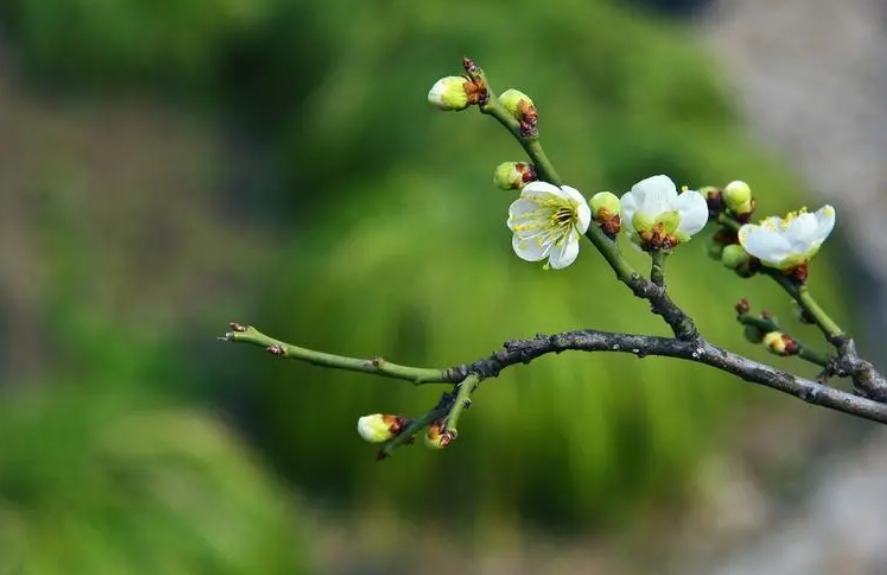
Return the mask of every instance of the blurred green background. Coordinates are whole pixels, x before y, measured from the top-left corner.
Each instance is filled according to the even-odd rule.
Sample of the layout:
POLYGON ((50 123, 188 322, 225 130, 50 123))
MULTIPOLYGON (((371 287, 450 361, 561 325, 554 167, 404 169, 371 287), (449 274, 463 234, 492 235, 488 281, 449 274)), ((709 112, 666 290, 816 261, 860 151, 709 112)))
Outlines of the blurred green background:
MULTIPOLYGON (((453 449, 437 454, 416 446, 379 465, 354 431, 357 416, 378 411, 417 414, 435 402, 438 390, 273 360, 255 349, 215 342, 232 319, 301 345, 357 356, 380 355, 402 363, 438 366, 475 360, 512 338, 581 327, 666 334, 659 320, 626 292, 591 248, 566 272, 546 272, 513 256, 504 220, 513 194, 495 189, 489 180, 496 163, 521 159, 519 146, 491 120, 476 113, 444 114, 426 104, 426 91, 438 77, 457 73, 465 53, 485 67, 496 90, 518 87, 535 98, 547 151, 568 182, 589 196, 598 190, 624 191, 642 178, 662 172, 691 187, 745 179, 758 191, 762 210, 776 214, 804 201, 799 181, 749 141, 719 76, 688 28, 606 0, 515 1, 509 4, 255 0, 5 0, 0 6, 0 308, 3 402, 0 411, 0 574, 113 573, 323 573, 395 560, 420 527, 477 547, 504 534, 544 533, 597 536, 631 533, 651 517, 680 512, 704 460, 725 449, 750 412, 814 415, 782 398, 704 368, 664 359, 578 354, 545 358, 485 383, 453 449)), ((764 355, 741 338, 731 307, 740 296, 787 315, 787 300, 763 280, 740 281, 706 256, 702 236, 669 260, 670 288, 711 340, 758 358, 764 355)), ((815 277, 815 291, 840 320, 847 320, 836 277, 815 277)), ((828 245, 815 265, 827 270, 832 252, 828 245)))

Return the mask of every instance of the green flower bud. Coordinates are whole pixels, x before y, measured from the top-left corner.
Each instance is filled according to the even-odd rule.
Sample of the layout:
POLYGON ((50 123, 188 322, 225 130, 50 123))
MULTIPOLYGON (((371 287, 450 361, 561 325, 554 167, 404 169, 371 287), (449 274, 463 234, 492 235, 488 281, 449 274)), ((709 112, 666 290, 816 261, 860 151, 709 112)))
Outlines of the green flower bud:
POLYGON ((741 245, 735 244, 723 247, 721 259, 722 263, 729 269, 736 270, 748 263, 751 258, 741 245))
POLYGON ((758 327, 754 325, 745 325, 743 331, 743 335, 748 342, 755 344, 759 344, 764 340, 765 334, 763 330, 758 327))
POLYGON ((494 172, 493 181, 496 186, 506 190, 520 190, 528 183, 536 179, 536 173, 531 164, 524 162, 505 162, 496 167, 494 172))
POLYGON ((389 440, 401 433, 406 427, 410 423, 409 419, 395 415, 378 413, 360 417, 358 421, 357 429, 360 436, 366 441, 372 443, 381 443, 389 440))
POLYGON ((433 85, 428 94, 428 101, 442 110, 447 111, 458 111, 466 109, 469 104, 469 93, 471 85, 471 81, 465 77, 457 76, 449 76, 440 79, 433 85))
POLYGON ((603 191, 595 194, 590 201, 590 206, 592 210, 592 214, 596 219, 598 214, 603 212, 606 215, 617 215, 621 214, 621 203, 619 197, 609 191, 603 191))
POLYGON ((769 351, 775 355, 784 356, 794 355, 798 353, 798 344, 789 336, 780 332, 774 331, 767 333, 764 337, 763 342, 769 351))
POLYGON ((424 439, 425 445, 431 449, 438 450, 446 448, 455 438, 454 432, 449 430, 445 431, 443 430, 444 420, 441 419, 434 422, 429 428, 424 439))
POLYGON ((614 194, 607 191, 596 193, 590 200, 590 205, 593 219, 607 235, 614 239, 621 229, 621 203, 619 198, 614 194))
POLYGON ((527 95, 520 91, 515 89, 508 89, 501 94, 498 99, 501 105, 514 117, 519 120, 524 118, 531 110, 535 110, 533 102, 527 95))
POLYGON ((754 208, 754 204, 751 190, 747 183, 740 181, 733 181, 726 186, 722 193, 724 203, 731 212, 739 216, 747 215, 753 212, 754 208))

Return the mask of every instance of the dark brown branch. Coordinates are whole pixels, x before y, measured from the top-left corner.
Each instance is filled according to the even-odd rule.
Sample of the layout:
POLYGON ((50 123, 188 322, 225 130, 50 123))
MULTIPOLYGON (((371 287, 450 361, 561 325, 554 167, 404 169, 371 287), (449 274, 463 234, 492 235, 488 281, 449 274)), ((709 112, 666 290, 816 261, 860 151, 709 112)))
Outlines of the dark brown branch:
POLYGON ((717 347, 701 338, 691 341, 670 338, 605 332, 593 330, 581 330, 551 335, 538 335, 533 339, 509 341, 502 350, 476 362, 450 368, 453 380, 458 382, 469 373, 477 373, 484 377, 496 377, 502 369, 517 364, 526 364, 543 355, 571 350, 590 352, 609 352, 630 353, 639 357, 652 356, 673 357, 707 365, 737 376, 746 381, 767 387, 798 398, 808 403, 887 424, 887 405, 858 395, 797 376, 717 347))

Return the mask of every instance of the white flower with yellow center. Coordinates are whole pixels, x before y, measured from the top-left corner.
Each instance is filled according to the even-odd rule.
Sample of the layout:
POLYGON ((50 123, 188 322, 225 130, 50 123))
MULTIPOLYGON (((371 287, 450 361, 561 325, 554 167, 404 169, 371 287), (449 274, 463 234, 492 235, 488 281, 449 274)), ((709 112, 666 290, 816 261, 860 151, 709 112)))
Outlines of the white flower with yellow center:
POLYGON ((741 227, 738 233, 739 242, 748 253, 757 258, 765 265, 783 270, 789 270, 806 264, 819 250, 822 244, 832 231, 835 223, 835 210, 831 205, 825 205, 814 213, 809 213, 804 209, 790 213, 784 218, 774 216, 766 218, 759 225, 746 224, 741 227))
POLYGON ((671 179, 663 175, 658 175, 646 179, 634 185, 631 190, 621 197, 622 217, 623 226, 633 242, 648 250, 667 250, 681 243, 689 241, 691 237, 703 229, 708 220, 709 212, 705 197, 697 191, 684 191, 679 194, 675 185, 671 179))
POLYGON ((545 268, 562 269, 574 262, 578 254, 580 237, 587 231, 591 221, 591 210, 585 199, 579 191, 568 186, 559 187, 545 182, 535 181, 527 184, 521 191, 520 198, 511 203, 507 225, 514 233, 512 243, 515 252, 522 260, 534 262, 549 258, 545 268))

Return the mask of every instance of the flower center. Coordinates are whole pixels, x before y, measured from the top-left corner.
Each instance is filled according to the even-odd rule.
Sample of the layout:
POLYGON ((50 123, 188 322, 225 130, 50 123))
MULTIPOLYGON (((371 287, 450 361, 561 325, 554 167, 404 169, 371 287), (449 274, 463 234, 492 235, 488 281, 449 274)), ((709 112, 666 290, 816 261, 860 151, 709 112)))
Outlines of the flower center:
POLYGON ((775 222, 776 219, 766 219, 760 224, 766 229, 776 232, 782 232, 786 231, 790 223, 801 216, 807 214, 807 207, 803 207, 796 211, 790 212, 784 217, 778 225, 775 222))
POLYGON ((523 239, 537 242, 540 246, 551 244, 562 246, 570 235, 571 230, 577 225, 579 217, 577 207, 573 201, 559 198, 534 198, 537 209, 522 214, 513 218, 513 230, 521 235, 523 239))
POLYGON ((561 207, 551 215, 553 225, 564 225, 576 219, 577 215, 575 211, 570 207, 561 207))
POLYGON ((801 209, 796 211, 790 212, 783 218, 781 226, 782 230, 786 230, 788 225, 790 222, 807 213, 807 207, 802 207, 801 209))

